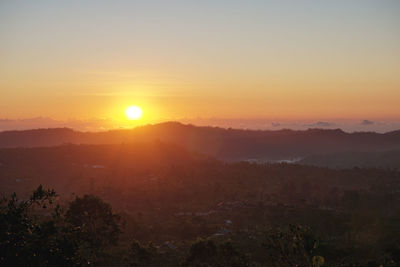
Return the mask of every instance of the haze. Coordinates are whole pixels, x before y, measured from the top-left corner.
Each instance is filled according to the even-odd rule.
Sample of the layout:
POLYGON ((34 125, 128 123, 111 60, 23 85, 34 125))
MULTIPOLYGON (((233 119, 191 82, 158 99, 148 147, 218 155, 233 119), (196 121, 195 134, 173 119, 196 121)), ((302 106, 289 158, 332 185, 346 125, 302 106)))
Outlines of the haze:
POLYGON ((311 267, 354 266, 400 267, 400 0, 157 0, 138 1, 134 0, 0 0, 0 266, 82 266, 117 267, 140 266, 158 267, 295 266, 311 267))
MULTIPOLYGON (((115 128, 184 118, 193 123, 211 119, 225 122, 240 119, 265 119, 271 122, 284 120, 316 122, 320 121, 353 120, 358 124, 365 120, 398 122, 400 111, 400 62, 399 1, 235 1, 161 1, 1 1, 0 6, 0 119, 21 120, 43 117, 62 122, 64 126, 76 127, 70 121, 109 121, 93 128, 115 128), (143 119, 133 124, 124 117, 125 107, 138 104, 145 111, 143 119)), ((40 123, 34 127, 50 127, 45 123, 40 123)), ((372 126, 367 130, 383 130, 372 126)))

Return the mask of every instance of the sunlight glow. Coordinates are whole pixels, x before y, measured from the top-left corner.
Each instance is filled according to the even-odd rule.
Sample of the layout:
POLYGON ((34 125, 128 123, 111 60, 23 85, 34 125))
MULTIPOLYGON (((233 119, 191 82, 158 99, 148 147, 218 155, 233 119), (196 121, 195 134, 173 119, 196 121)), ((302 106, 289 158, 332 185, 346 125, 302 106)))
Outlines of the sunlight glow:
POLYGON ((141 118, 143 114, 143 112, 141 108, 137 106, 129 106, 126 110, 125 112, 128 119, 133 120, 137 120, 141 118))

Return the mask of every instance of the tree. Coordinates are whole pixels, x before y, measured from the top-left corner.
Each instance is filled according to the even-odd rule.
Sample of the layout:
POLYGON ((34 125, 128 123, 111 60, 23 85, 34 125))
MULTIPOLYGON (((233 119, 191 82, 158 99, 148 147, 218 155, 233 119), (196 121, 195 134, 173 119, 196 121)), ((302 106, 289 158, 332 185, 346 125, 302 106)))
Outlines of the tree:
POLYGON ((91 195, 85 195, 82 197, 76 197, 76 199, 69 204, 69 207, 66 213, 66 221, 72 230, 77 241, 81 257, 82 257, 89 262, 93 262, 97 261, 105 248, 111 245, 115 245, 121 232, 121 217, 118 215, 113 213, 111 206, 95 196, 91 195))
POLYGON ((134 240, 131 245, 127 261, 130 266, 150 266, 155 263, 156 258, 157 250, 151 243, 147 245, 143 245, 138 241, 134 240))
POLYGON ((250 266, 250 261, 247 255, 245 255, 236 249, 231 241, 226 241, 220 244, 216 244, 213 240, 204 240, 200 239, 195 243, 191 246, 188 258, 186 260, 185 265, 188 266, 239 266, 250 266))
POLYGON ((297 225, 289 225, 288 229, 272 229, 267 233, 265 242, 263 244, 266 248, 275 266, 300 266, 319 267, 324 264, 324 258, 316 253, 319 245, 319 241, 312 232, 310 228, 297 225))
POLYGON ((63 233, 58 226, 60 219, 60 214, 58 205, 52 212, 48 210, 57 195, 54 190, 46 190, 40 185, 32 194, 28 200, 18 200, 15 193, 12 194, 10 199, 4 198, 0 201, 0 265, 11 266, 69 266, 75 264, 74 259, 75 249, 69 244, 69 239, 65 237, 63 233), (40 214, 40 217, 35 214, 40 214))

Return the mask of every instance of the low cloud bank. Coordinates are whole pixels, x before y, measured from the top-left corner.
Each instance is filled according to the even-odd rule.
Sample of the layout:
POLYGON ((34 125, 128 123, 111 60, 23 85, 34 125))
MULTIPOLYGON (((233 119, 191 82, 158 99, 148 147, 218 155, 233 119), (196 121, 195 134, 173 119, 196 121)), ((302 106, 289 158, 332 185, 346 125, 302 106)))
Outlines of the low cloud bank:
MULTIPOLYGON (((374 121, 365 119, 363 120, 337 120, 321 121, 299 120, 286 120, 250 119, 235 119, 213 118, 184 118, 175 120, 183 123, 187 123, 202 126, 211 126, 227 128, 236 128, 260 130, 275 130, 284 129, 305 130, 310 128, 337 129, 339 128, 347 132, 364 131, 387 132, 400 129, 400 120, 390 120, 374 121)), ((58 120, 42 117, 35 118, 19 119, 0 119, 0 131, 15 130, 21 130, 43 128, 62 128, 66 127, 81 131, 100 131, 123 128, 127 128, 127 125, 116 122, 111 119, 101 119, 95 118, 82 120, 76 119, 62 120, 58 120)))
POLYGON ((21 130, 43 128, 62 128, 66 127, 82 131, 98 131, 110 129, 114 128, 118 128, 116 124, 106 119, 94 119, 80 120, 76 119, 62 120, 55 120, 50 118, 40 117, 35 118, 19 119, 0 119, 0 131, 15 130, 21 130))

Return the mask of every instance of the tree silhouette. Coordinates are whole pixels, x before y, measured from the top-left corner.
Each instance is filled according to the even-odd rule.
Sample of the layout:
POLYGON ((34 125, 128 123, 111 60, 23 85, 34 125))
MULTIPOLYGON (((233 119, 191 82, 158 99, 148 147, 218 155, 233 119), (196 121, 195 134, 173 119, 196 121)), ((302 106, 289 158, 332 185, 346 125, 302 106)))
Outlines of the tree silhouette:
POLYGON ((52 212, 47 209, 52 205, 56 195, 55 190, 46 190, 40 185, 32 194, 28 200, 19 200, 14 192, 9 200, 5 198, 1 199, 0 212, 0 266, 7 266, 69 266, 74 264, 74 257, 75 251, 69 240, 59 228, 60 215, 58 205, 52 212), (41 216, 34 215, 39 213, 41 216))
POLYGON ((187 266, 227 266, 250 266, 250 261, 247 255, 245 255, 236 249, 231 241, 227 241, 220 244, 216 244, 213 240, 204 240, 200 239, 195 243, 191 246, 190 250, 189 255, 184 265, 187 266))
POLYGON ((95 196, 91 195, 85 195, 82 197, 76 197, 76 199, 70 203, 67 211, 65 217, 66 222, 74 232, 75 239, 78 243, 80 254, 87 262, 94 262, 101 260, 100 256, 105 248, 111 245, 115 245, 121 232, 121 219, 119 215, 113 213, 111 206, 95 196))

